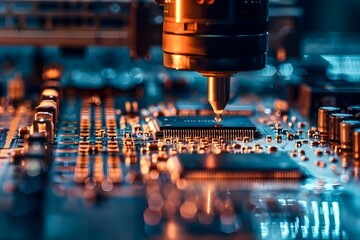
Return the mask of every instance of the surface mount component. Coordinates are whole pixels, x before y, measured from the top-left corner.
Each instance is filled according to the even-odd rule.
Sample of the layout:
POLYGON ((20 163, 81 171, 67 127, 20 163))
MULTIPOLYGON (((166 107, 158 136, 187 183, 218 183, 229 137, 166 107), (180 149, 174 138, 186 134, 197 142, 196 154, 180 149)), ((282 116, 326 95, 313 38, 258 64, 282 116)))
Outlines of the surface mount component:
POLYGON ((179 158, 182 166, 182 177, 189 179, 270 179, 300 179, 303 175, 300 166, 290 158, 288 154, 281 152, 271 154, 243 154, 239 155, 227 153, 217 154, 213 154, 213 153, 201 155, 189 154, 179 154, 179 158))
POLYGON ((159 117, 153 121, 150 125, 154 130, 156 138, 180 138, 182 139, 188 137, 192 138, 199 137, 203 138, 207 137, 214 138, 218 138, 222 137, 226 139, 232 139, 248 137, 252 139, 260 137, 260 134, 257 130, 254 124, 250 121, 248 117, 242 116, 224 116, 221 124, 217 123, 211 116, 176 116, 174 117, 159 117))

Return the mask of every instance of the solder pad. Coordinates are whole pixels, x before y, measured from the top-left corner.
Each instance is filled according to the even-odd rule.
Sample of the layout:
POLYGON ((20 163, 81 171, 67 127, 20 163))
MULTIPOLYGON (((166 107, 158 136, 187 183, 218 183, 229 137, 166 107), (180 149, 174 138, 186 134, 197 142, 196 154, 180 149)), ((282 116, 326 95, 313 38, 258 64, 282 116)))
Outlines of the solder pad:
POLYGON ((300 166, 290 158, 288 154, 281 152, 270 154, 232 154, 228 153, 216 154, 211 153, 207 154, 179 154, 180 163, 182 167, 182 177, 189 179, 297 179, 302 178, 303 175, 300 166))
POLYGON ((173 117, 157 117, 155 126, 157 124, 156 135, 157 138, 172 138, 176 137, 181 138, 192 137, 190 138, 199 137, 204 138, 202 137, 218 138, 222 137, 226 139, 242 138, 247 137, 253 139, 261 136, 260 135, 255 126, 246 116, 224 116, 221 123, 216 123, 213 116, 175 116, 173 117))

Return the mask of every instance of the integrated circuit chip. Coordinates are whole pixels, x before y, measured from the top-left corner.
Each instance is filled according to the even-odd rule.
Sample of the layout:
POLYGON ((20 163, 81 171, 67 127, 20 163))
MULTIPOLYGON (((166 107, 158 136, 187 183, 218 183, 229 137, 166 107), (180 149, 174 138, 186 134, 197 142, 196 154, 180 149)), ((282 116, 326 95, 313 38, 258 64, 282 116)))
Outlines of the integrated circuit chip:
MULTIPOLYGON (((176 106, 177 110, 177 114, 180 116, 193 116, 197 115, 202 116, 213 116, 214 112, 211 106, 208 102, 206 103, 197 103, 193 101, 179 101, 176 106)), ((250 106, 228 103, 222 114, 224 116, 249 116, 253 115, 255 111, 255 107, 254 106, 250 106)))
POLYGON ((303 176, 300 166, 290 158, 288 154, 281 152, 270 154, 233 154, 229 153, 215 154, 212 153, 208 154, 179 154, 178 158, 179 158, 182 169, 182 177, 189 179, 301 179, 303 176))
POLYGON ((242 139, 245 137, 252 139, 260 137, 260 134, 257 130, 254 124, 250 121, 248 117, 242 116, 223 116, 223 119, 221 123, 216 123, 213 116, 175 116, 171 117, 159 117, 151 123, 153 130, 155 133, 156 138, 175 138, 175 137, 183 139, 187 137, 193 138, 197 137, 206 138, 204 137, 217 138, 234 139, 238 138, 242 139))

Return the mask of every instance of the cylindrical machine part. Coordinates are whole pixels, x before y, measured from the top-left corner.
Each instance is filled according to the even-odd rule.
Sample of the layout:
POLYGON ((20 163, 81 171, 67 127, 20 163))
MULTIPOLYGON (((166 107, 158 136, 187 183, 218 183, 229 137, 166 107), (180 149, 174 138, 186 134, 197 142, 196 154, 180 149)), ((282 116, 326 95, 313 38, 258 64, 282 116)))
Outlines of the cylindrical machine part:
POLYGON ((353 105, 348 107, 347 106, 347 111, 349 114, 353 114, 354 115, 358 113, 360 113, 360 105, 353 105))
POLYGON ((351 152, 353 145, 353 130, 360 127, 360 121, 358 120, 345 120, 340 123, 340 135, 341 147, 343 151, 349 151, 351 152))
POLYGON ((343 120, 347 120, 352 118, 354 116, 350 114, 340 113, 334 113, 329 116, 329 140, 334 143, 340 144, 340 124, 343 120))
POLYGON ((329 135, 329 116, 330 114, 340 112, 340 108, 335 107, 331 106, 323 106, 318 109, 318 129, 320 133, 321 138, 325 140, 327 140, 329 135))
POLYGON ((360 128, 356 128, 355 130, 354 128, 353 135, 353 148, 354 158, 356 159, 360 159, 360 128))
POLYGON ((228 77, 217 77, 209 76, 208 79, 208 100, 214 110, 215 114, 222 114, 222 112, 225 107, 229 101, 230 83, 230 78, 228 77))
POLYGON ((202 1, 176 0, 171 1, 164 1, 163 42, 164 60, 164 66, 175 69, 197 71, 205 75, 225 72, 231 74, 243 70, 251 70, 260 69, 265 66, 268 40, 268 0, 257 1, 237 0, 206 0, 202 1))

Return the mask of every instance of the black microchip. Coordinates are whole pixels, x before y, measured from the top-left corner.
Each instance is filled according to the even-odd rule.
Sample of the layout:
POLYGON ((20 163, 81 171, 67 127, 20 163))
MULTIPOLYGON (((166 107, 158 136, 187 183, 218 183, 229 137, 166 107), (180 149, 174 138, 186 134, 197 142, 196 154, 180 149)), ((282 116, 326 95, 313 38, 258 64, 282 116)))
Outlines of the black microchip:
MULTIPOLYGON (((178 109, 177 114, 179 116, 196 116, 194 115, 203 116, 213 116, 214 112, 211 106, 208 102, 206 103, 197 103, 193 101, 178 101, 177 104, 176 108, 178 109)), ((235 104, 228 104, 224 110, 222 114, 224 116, 250 116, 254 114, 255 108, 252 106, 247 106, 235 104)))
POLYGON ((281 152, 270 154, 233 154, 229 153, 215 154, 212 153, 208 154, 179 154, 180 163, 182 166, 182 176, 187 179, 298 179, 302 178, 302 174, 300 166, 290 158, 288 154, 281 152))
POLYGON ((174 137, 183 138, 190 137, 192 138, 197 137, 206 138, 204 137, 217 138, 222 137, 226 139, 231 139, 248 137, 252 139, 260 137, 260 134, 257 130, 255 125, 245 116, 223 116, 223 119, 221 123, 216 123, 213 116, 175 116, 173 117, 158 117, 156 125, 158 126, 156 133, 156 138, 176 138, 174 137))

